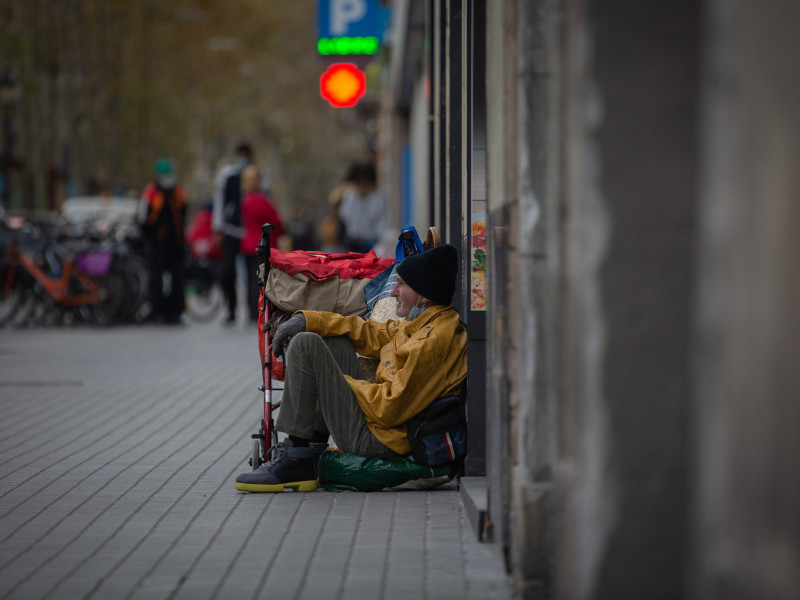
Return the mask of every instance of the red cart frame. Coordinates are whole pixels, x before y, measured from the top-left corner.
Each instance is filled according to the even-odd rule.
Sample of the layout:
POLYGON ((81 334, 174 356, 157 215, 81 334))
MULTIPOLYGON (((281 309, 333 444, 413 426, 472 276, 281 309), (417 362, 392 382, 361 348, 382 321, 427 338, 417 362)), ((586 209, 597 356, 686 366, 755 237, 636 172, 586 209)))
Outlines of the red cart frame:
MULTIPOLYGON (((278 441, 274 424, 273 411, 280 407, 280 402, 274 402, 272 395, 272 381, 273 359, 271 338, 265 326, 270 320, 272 309, 271 303, 264 292, 262 285, 259 302, 259 350, 262 369, 262 382, 259 388, 263 395, 263 417, 260 424, 258 433, 252 434, 253 442, 250 463, 253 470, 257 469, 261 464, 268 462, 271 449, 278 441)), ((270 267, 270 241, 271 233, 276 229, 274 225, 267 223, 262 226, 262 234, 257 249, 257 255, 263 268, 263 281, 266 281, 270 267)))

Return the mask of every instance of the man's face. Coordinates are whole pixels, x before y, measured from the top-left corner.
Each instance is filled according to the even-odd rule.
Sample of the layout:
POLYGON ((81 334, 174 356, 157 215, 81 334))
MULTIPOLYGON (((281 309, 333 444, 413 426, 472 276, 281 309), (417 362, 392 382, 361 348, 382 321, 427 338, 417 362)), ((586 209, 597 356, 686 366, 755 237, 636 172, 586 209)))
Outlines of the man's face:
POLYGON ((396 307, 395 311, 398 317, 403 318, 407 317, 412 307, 421 300, 421 296, 415 291, 398 275, 396 278, 395 284, 391 292, 391 296, 396 298, 396 307))

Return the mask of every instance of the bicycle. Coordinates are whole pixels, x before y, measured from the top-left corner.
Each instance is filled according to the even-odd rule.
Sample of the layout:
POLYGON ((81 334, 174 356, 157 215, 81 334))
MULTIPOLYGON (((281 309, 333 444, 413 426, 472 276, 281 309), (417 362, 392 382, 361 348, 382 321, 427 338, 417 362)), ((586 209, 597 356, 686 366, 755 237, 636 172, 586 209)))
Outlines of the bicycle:
POLYGON ((184 281, 185 299, 185 314, 192 320, 196 322, 208 322, 216 318, 223 304, 224 297, 219 280, 219 265, 205 256, 190 259, 185 269, 184 281))
POLYGON ((11 237, 0 268, 0 326, 4 326, 10 322, 18 326, 26 324, 34 314, 39 318, 55 310, 66 310, 98 325, 105 326, 113 322, 118 303, 124 294, 119 278, 113 276, 104 278, 102 285, 90 277, 79 265, 75 256, 57 244, 44 244, 35 239, 28 240, 28 249, 23 249, 14 231, 3 224, 7 238, 11 237))
POLYGON ((112 276, 122 280, 124 290, 114 319, 119 322, 143 323, 148 317, 152 308, 149 299, 149 280, 148 267, 144 257, 144 244, 136 218, 139 201, 126 198, 108 198, 79 197, 66 200, 61 208, 60 217, 63 222, 65 232, 70 232, 66 242, 81 259, 91 263, 88 269, 83 269, 94 279, 112 276), (113 256, 109 266, 102 252, 110 252, 113 256))
POLYGON ((149 279, 148 268, 143 255, 142 244, 137 227, 128 222, 118 221, 109 224, 105 232, 94 230, 81 234, 78 239, 90 240, 88 251, 84 244, 79 260, 100 260, 99 268, 83 269, 95 279, 114 278, 121 280, 123 289, 114 317, 114 321, 141 323, 147 319, 152 308, 149 302, 149 279), (112 259, 110 265, 102 259, 108 253, 112 259))

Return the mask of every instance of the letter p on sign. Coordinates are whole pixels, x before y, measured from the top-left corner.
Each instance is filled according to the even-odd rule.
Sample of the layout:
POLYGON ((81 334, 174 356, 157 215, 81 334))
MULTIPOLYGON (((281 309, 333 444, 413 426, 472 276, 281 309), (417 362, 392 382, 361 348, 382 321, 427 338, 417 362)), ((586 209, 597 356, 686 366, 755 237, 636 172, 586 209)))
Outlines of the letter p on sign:
POLYGON ((359 21, 364 17, 367 11, 367 4, 366 0, 330 0, 330 20, 331 34, 334 36, 343 36, 347 35, 349 24, 359 21))

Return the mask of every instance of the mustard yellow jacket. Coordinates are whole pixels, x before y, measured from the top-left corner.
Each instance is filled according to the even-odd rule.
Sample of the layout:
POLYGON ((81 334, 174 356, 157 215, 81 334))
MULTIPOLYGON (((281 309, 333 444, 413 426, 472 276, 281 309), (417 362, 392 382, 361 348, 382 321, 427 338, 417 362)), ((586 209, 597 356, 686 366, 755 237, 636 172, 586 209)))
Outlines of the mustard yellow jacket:
POLYGON ((353 343, 355 350, 363 356, 380 357, 380 363, 376 373, 376 384, 345 376, 357 399, 372 433, 385 445, 401 455, 407 454, 411 451, 404 424, 435 400, 445 396, 460 394, 467 374, 466 332, 458 314, 450 307, 436 305, 427 308, 413 321, 389 321, 382 323, 366 320, 357 316, 343 316, 335 313, 302 311, 306 319, 306 330, 315 332, 324 337, 346 335, 353 343))

